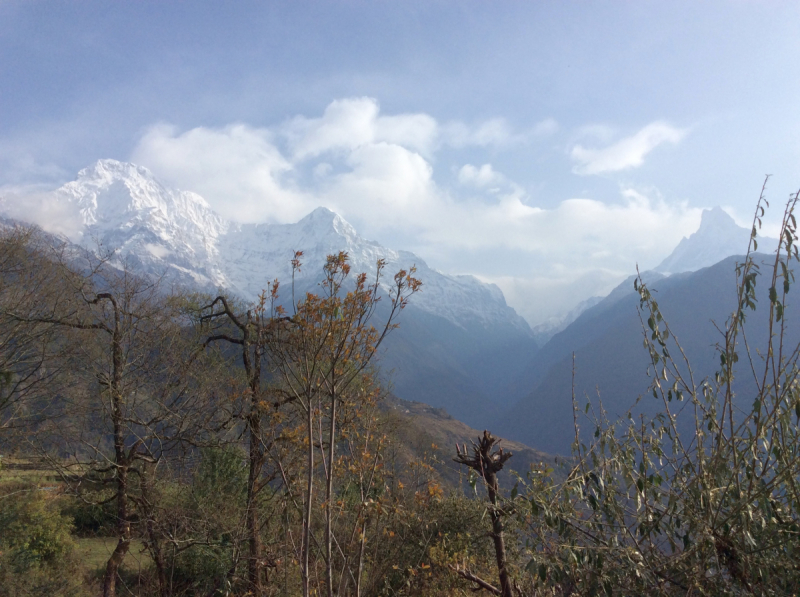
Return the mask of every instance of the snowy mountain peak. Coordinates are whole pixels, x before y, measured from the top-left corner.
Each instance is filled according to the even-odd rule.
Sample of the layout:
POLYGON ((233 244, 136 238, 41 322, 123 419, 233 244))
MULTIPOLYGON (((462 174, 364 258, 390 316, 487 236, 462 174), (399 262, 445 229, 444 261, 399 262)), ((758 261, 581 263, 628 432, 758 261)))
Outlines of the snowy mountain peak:
POLYGON ((105 158, 80 171, 76 180, 61 187, 56 193, 61 199, 72 204, 80 211, 84 224, 88 227, 98 226, 104 229, 122 226, 131 226, 144 221, 159 221, 182 225, 189 223, 203 227, 218 228, 222 220, 213 213, 204 199, 195 193, 167 189, 144 167, 105 158))
POLYGON ((458 326, 477 325, 490 329, 511 329, 530 336, 530 327, 506 302, 500 290, 471 276, 449 276, 429 268, 422 259, 409 252, 389 249, 359 236, 354 227, 338 214, 325 207, 319 207, 297 222, 289 224, 240 224, 223 220, 198 194, 165 187, 147 168, 106 158, 81 171, 75 181, 66 184, 54 193, 56 200, 79 212, 84 225, 82 244, 91 249, 115 249, 117 259, 125 260, 143 273, 166 277, 177 283, 198 287, 213 292, 222 286, 248 300, 254 300, 272 279, 286 280, 291 277, 291 260, 295 251, 303 250, 303 267, 296 279, 303 289, 314 290, 327 256, 344 250, 348 253, 352 271, 375 274, 377 260, 385 260, 387 279, 396 271, 416 266, 424 290, 413 302, 413 307, 444 318, 458 326))
POLYGON ((354 227, 347 222, 343 217, 336 213, 325 207, 318 207, 298 222, 298 225, 309 231, 313 230, 320 234, 328 234, 332 233, 353 242, 359 237, 354 227))
POLYGON ((712 207, 714 208, 704 210, 701 215, 701 223, 696 234, 706 234, 714 230, 719 230, 723 231, 732 230, 743 230, 736 223, 732 217, 719 206, 712 207))
MULTIPOLYGON (((729 256, 744 254, 747 250, 751 231, 740 226, 721 207, 717 206, 703 211, 700 225, 697 231, 688 237, 684 237, 670 255, 656 267, 654 271, 666 274, 693 271, 710 266, 729 256)), ((763 237, 758 240, 759 252, 771 252, 777 248, 777 240, 763 237)))

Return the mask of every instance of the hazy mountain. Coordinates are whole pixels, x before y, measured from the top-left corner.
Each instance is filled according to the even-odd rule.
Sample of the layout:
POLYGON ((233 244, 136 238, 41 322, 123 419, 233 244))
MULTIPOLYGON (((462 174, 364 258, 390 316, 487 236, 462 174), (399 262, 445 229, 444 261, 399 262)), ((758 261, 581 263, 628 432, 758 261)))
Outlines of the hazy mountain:
POLYGON ((479 424, 487 414, 509 405, 505 385, 516 376, 537 348, 528 324, 507 305, 500 289, 470 276, 449 276, 428 267, 424 260, 410 252, 393 250, 363 238, 340 216, 322 206, 295 224, 240 224, 224 220, 198 194, 166 188, 145 168, 112 160, 100 160, 55 192, 56 202, 79 216, 84 226, 80 243, 93 251, 116 250, 112 263, 126 262, 140 274, 165 277, 167 281, 215 292, 219 287, 251 301, 275 278, 283 282, 282 300, 290 300, 291 259, 295 250, 304 250, 302 271, 297 275, 297 295, 316 288, 327 254, 347 251, 354 272, 365 272, 374 277, 377 259, 385 259, 387 279, 400 269, 415 267, 424 287, 401 317, 401 327, 390 339, 382 364, 399 397, 445 408, 463 420, 479 424))
POLYGON ((603 300, 603 297, 597 296, 593 296, 582 301, 575 307, 565 314, 557 317, 552 317, 544 322, 534 326, 533 331, 536 340, 540 346, 545 344, 557 333, 563 330, 585 311, 603 300))
MULTIPOLYGON (((683 238, 673 252, 656 267, 655 271, 668 275, 673 273, 693 271, 710 266, 729 256, 744 253, 747 248, 751 231, 736 224, 732 217, 718 206, 712 209, 703 211, 699 229, 687 238, 683 238)), ((777 247, 777 240, 760 236, 757 240, 759 251, 765 253, 774 252, 777 247)))
MULTIPOLYGON (((596 403, 599 395, 611 420, 623 415, 644 394, 635 411, 653 414, 662 406, 648 393, 648 357, 642 343, 643 331, 637 310, 639 299, 630 278, 597 305, 587 310, 563 331, 555 335, 538 353, 525 372, 530 392, 511 409, 495 420, 493 428, 501 434, 547 452, 568 453, 574 436, 571 396, 572 390, 573 352, 575 356, 575 392, 581 408, 590 399, 596 403)), ((733 256, 702 270, 665 277, 653 272, 644 276, 662 311, 692 364, 696 384, 715 372, 720 358, 713 347, 722 339, 713 322, 722 327, 735 306, 735 264, 744 258, 733 256)), ((747 318, 747 334, 753 356, 756 348, 765 346, 768 308, 767 283, 762 279, 758 285, 758 310, 747 318)), ((739 361, 738 399, 749 406, 754 393, 745 358, 739 361)), ((795 346, 800 338, 800 322, 789 305, 786 312, 788 345, 795 346)), ((775 259, 765 255, 757 255, 757 260, 775 259)), ((766 274, 768 265, 761 267, 766 274)))

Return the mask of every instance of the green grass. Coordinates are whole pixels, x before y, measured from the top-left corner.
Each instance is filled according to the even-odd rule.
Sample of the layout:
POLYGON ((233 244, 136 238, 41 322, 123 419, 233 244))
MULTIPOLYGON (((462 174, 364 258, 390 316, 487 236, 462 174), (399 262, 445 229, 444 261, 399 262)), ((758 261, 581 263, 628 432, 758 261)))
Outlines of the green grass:
MULTIPOLYGON (((19 491, 35 491, 44 488, 58 489, 62 484, 61 478, 43 463, 34 459, 3 457, 0 472, 0 497, 9 492, 15 493, 19 491)), ((76 553, 86 569, 95 572, 102 571, 117 544, 117 539, 113 537, 97 537, 83 538, 72 536, 77 546, 76 553)), ((134 538, 122 565, 122 570, 130 574, 136 574, 151 566, 152 562, 147 553, 143 551, 143 541, 134 538)), ((7 499, 14 499, 11 495, 7 499)))
POLYGON ((3 486, 10 486, 22 484, 40 486, 57 486, 61 484, 61 481, 57 474, 37 461, 19 458, 4 457, 1 461, 0 472, 0 493, 2 493, 3 486))
MULTIPOLYGON (((94 538, 75 538, 77 546, 76 552, 80 559, 87 569, 94 571, 104 569, 107 562, 117 543, 117 539, 112 537, 98 537, 94 538)), ((137 573, 149 567, 153 563, 147 553, 143 551, 143 542, 138 539, 133 539, 129 550, 122 564, 123 570, 133 573, 137 573)))

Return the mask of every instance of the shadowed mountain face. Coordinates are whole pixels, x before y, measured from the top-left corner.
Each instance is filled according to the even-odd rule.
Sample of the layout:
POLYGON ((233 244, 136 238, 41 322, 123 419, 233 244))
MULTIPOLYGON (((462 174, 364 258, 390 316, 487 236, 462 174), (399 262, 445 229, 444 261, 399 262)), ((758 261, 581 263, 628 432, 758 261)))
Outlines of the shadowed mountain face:
MULTIPOLYGON (((654 414, 663 408, 663 403, 649 394, 648 356, 643 344, 643 328, 638 311, 639 299, 633 288, 633 280, 629 279, 596 306, 588 310, 562 332, 556 335, 542 348, 526 371, 529 394, 496 420, 495 429, 501 434, 547 452, 569 453, 574 436, 573 414, 571 401, 574 351, 575 393, 580 412, 588 401, 602 405, 611 420, 623 417, 632 406, 634 413, 654 414)), ((719 356, 714 347, 723 339, 715 324, 723 328, 736 303, 735 266, 743 257, 730 257, 710 267, 694 272, 665 277, 652 273, 645 277, 664 316, 687 355, 692 367, 695 385, 699 385, 706 377, 712 378, 719 365, 719 356)), ((758 350, 765 348, 768 337, 768 280, 763 278, 758 281, 758 311, 748 314, 746 328, 751 354, 759 362, 758 350)), ((752 374, 741 346, 741 357, 736 370, 737 401, 748 408, 756 395, 752 374)), ((800 320, 788 304, 786 312, 786 345, 794 347, 800 340, 800 320)), ((679 416, 683 429, 693 429, 690 408, 685 408, 679 416)), ((591 434, 595 428, 581 415, 583 432, 591 434)), ((774 256, 756 255, 757 261, 774 261, 774 256)), ((672 403, 679 410, 685 403, 672 403)), ((768 264, 761 267, 766 276, 768 264)))

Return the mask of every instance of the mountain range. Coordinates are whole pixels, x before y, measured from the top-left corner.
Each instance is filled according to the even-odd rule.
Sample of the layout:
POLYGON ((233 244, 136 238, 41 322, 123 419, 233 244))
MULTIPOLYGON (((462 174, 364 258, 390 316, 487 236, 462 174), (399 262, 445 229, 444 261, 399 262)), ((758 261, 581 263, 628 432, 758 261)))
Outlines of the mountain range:
MULTIPOLYGON (((142 275, 165 278, 168 282, 212 293, 224 291, 252 302, 272 280, 290 281, 293 251, 303 250, 303 266, 296 279, 297 295, 316 289, 327 254, 347 251, 353 271, 375 276, 377 259, 385 260, 387 277, 399 270, 414 267, 423 287, 400 318, 401 327, 389 337, 380 364, 390 388, 400 398, 447 410, 458 419, 480 430, 492 423, 493 430, 546 451, 567 451, 573 433, 569 401, 571 354, 575 351, 580 392, 592 393, 593 383, 620 409, 645 388, 643 353, 632 283, 629 279, 606 298, 594 297, 534 330, 507 304, 499 288, 467 275, 448 275, 429 267, 422 258, 409 252, 390 249, 361 237, 341 216, 321 206, 294 224, 242 224, 224 220, 196 193, 167 188, 144 167, 113 160, 100 160, 52 194, 61 211, 73 213, 83 228, 74 240, 99 254, 113 249, 112 265, 124 263, 142 275)), ((723 210, 717 208, 704 212, 699 230, 681 242, 672 254, 646 276, 664 296, 676 296, 664 303, 666 316, 674 304, 679 322, 688 308, 690 330, 701 329, 710 319, 724 317, 722 288, 730 288, 731 262, 695 276, 679 273, 698 270, 746 248, 750 231, 737 225, 723 210), (693 307, 698 292, 717 306, 712 309, 693 307)), ((707 348, 714 338, 700 333, 700 345, 707 348)))
POLYGON ((164 278, 167 282, 213 293, 223 291, 252 302, 275 278, 283 282, 282 300, 290 301, 291 260, 296 250, 303 250, 303 265, 296 277, 296 296, 315 290, 328 254, 346 251, 353 272, 365 272, 374 279, 378 259, 384 259, 388 279, 398 270, 416 267, 416 277, 423 281, 423 290, 414 297, 400 319, 401 327, 389 337, 380 365, 396 395, 450 410, 466 422, 479 426, 487 413, 510 405, 506 384, 515 377, 538 347, 528 323, 507 305, 499 288, 468 275, 447 275, 428 267, 423 259, 409 252, 390 249, 361 237, 341 216, 321 206, 295 224, 239 224, 222 219, 198 194, 166 188, 145 167, 105 159, 79 172, 77 179, 58 188, 53 195, 60 212, 75 214, 83 226, 75 239, 86 248, 100 253, 114 251, 111 264, 125 264, 141 275, 164 278))
MULTIPOLYGON (((653 416, 664 407, 649 391, 653 370, 643 342, 648 314, 639 315, 639 298, 631 277, 596 305, 587 310, 540 349, 524 370, 522 386, 528 388, 527 395, 492 421, 492 427, 501 435, 550 452, 569 454, 574 436, 572 395, 574 391, 580 414, 579 424, 591 433, 595 426, 582 416, 584 405, 590 402, 603 408, 611 421, 625 417, 629 410, 635 418, 640 414, 653 416)), ((654 271, 642 274, 672 332, 668 349, 675 355, 680 354, 673 343, 677 339, 692 368, 695 384, 698 388, 704 379, 713 379, 721 361, 715 346, 725 341, 721 332, 736 306, 736 264, 743 262, 743 256, 731 256, 707 268, 665 276, 654 271)), ((750 354, 755 358, 757 368, 768 341, 768 283, 762 279, 757 285, 757 311, 747 314, 746 331, 750 354)), ((735 367, 737 408, 748 408, 756 391, 747 360, 742 357, 735 367)), ((800 326, 788 300, 784 317, 786 346, 795 347, 800 341, 800 326)), ((675 403, 679 428, 693 432, 693 411, 675 403)), ((767 276, 776 255, 755 254, 754 258, 767 276)))

